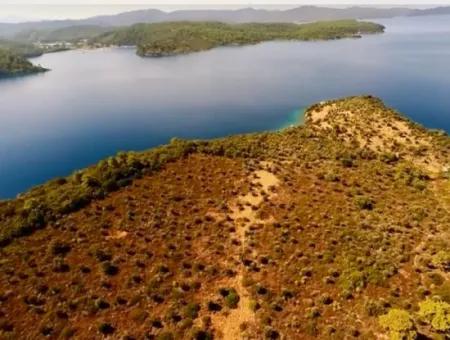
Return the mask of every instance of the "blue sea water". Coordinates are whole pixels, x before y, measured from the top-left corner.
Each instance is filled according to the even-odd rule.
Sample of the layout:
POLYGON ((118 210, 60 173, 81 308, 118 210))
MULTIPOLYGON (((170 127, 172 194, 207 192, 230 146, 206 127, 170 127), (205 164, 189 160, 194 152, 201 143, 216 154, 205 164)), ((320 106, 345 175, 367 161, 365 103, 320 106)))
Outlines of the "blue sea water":
POLYGON ((63 176, 122 150, 140 150, 168 142, 174 136, 184 138, 209 138, 238 133, 277 129, 292 124, 305 107, 321 100, 351 95, 370 94, 381 97, 386 103, 426 126, 450 131, 450 16, 376 20, 387 27, 386 34, 337 41, 319 42, 269 42, 253 46, 218 48, 210 51, 181 56, 154 59, 137 57, 133 49, 108 49, 88 51, 79 50, 45 55, 32 61, 52 69, 49 73, 11 79, 0 80, 0 198, 7 198, 56 176, 63 176))

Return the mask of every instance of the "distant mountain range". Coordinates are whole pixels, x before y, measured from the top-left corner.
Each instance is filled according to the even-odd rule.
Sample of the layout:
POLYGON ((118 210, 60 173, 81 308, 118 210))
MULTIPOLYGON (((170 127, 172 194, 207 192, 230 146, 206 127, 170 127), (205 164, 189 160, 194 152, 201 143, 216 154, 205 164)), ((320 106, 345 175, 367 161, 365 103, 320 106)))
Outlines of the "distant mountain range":
POLYGON ((332 8, 312 6, 302 6, 287 10, 271 10, 248 8, 236 10, 183 10, 168 12, 155 9, 139 10, 113 15, 98 16, 79 20, 55 20, 18 23, 0 23, 0 36, 7 37, 12 37, 18 33, 35 30, 52 30, 75 26, 89 26, 110 27, 127 26, 139 23, 150 23, 170 21, 219 21, 227 23, 260 22, 306 22, 322 20, 357 19, 389 18, 400 16, 417 16, 450 14, 450 7, 440 7, 429 9, 415 9, 403 7, 391 8, 352 7, 346 8, 332 8))

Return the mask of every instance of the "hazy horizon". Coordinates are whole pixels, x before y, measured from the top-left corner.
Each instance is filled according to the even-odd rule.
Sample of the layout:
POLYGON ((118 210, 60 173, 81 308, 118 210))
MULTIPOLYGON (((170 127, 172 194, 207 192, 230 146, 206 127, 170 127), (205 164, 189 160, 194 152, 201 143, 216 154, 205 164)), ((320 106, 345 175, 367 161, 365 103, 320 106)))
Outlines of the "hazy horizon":
POLYGON ((88 4, 77 4, 61 1, 57 3, 40 4, 36 1, 18 1, 14 4, 8 3, 4 3, 0 0, 0 22, 7 23, 14 23, 27 21, 44 20, 81 19, 101 15, 112 15, 129 11, 148 9, 157 9, 169 12, 177 10, 196 9, 235 9, 251 7, 261 9, 273 9, 284 10, 300 6, 311 5, 326 7, 344 7, 359 6, 382 7, 396 7, 400 6, 404 7, 425 8, 450 5, 450 0, 442 3, 434 4, 423 4, 423 1, 397 1, 391 4, 388 0, 375 3, 370 1, 347 3, 344 1, 337 1, 333 4, 328 1, 319 1, 312 3, 309 1, 299 1, 289 4, 274 4, 269 1, 258 1, 258 3, 247 2, 237 3, 235 0, 234 3, 225 3, 200 1, 187 3, 179 0, 175 2, 168 1, 165 5, 150 1, 146 3, 129 4, 113 3, 108 4, 99 2, 88 4))

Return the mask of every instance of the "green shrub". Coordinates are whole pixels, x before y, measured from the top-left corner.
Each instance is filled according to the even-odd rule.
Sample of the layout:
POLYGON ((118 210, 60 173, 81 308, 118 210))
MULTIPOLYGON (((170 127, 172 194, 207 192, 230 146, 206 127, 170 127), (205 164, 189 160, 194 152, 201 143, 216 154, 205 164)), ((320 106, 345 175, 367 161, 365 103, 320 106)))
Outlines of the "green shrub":
POLYGON ((363 272, 356 270, 349 270, 345 272, 344 272, 340 279, 340 284, 344 291, 351 292, 357 289, 361 289, 365 287, 367 283, 367 279, 365 274, 363 272))
POLYGON ((198 317, 198 313, 200 310, 200 305, 196 303, 189 303, 184 307, 183 314, 186 317, 191 319, 195 319, 198 317))
POLYGON ((147 319, 148 315, 148 314, 144 309, 140 308, 134 308, 136 309, 132 309, 129 314, 130 319, 136 322, 141 323, 142 323, 147 319))
POLYGON ((108 250, 97 249, 94 251, 94 255, 97 259, 97 260, 101 262, 110 261, 112 258, 111 252, 108 250))
POLYGON ((413 321, 409 313, 406 311, 398 309, 391 309, 388 313, 379 317, 379 322, 382 327, 389 331, 389 336, 391 340, 407 340, 416 339, 417 335, 413 321))
POLYGON ((192 332, 192 339, 197 340, 212 340, 213 338, 213 336, 209 331, 197 329, 194 329, 192 332))
POLYGON ((450 252, 442 250, 441 250, 432 257, 432 264, 436 267, 446 271, 450 270, 450 252))
POLYGON ((373 200, 369 198, 364 196, 359 196, 361 197, 356 198, 356 203, 359 208, 363 210, 372 210, 374 207, 374 202, 373 200))
POLYGON ((369 300, 364 303, 365 310, 368 316, 379 316, 385 313, 385 309, 383 301, 369 300))
POLYGON ((340 176, 337 174, 333 172, 328 172, 328 173, 324 175, 324 179, 327 181, 334 182, 339 182, 340 180, 340 176))
POLYGON ((119 273, 119 268, 115 265, 108 261, 102 263, 102 268, 104 273, 109 276, 113 276, 119 273))
POLYGON ((239 295, 235 294, 231 293, 233 294, 228 295, 225 299, 226 305, 230 308, 237 308, 238 302, 239 304, 240 299, 239 295))
POLYGON ((439 286, 443 284, 445 282, 445 278, 441 275, 440 274, 435 272, 432 272, 428 274, 428 277, 435 286, 439 286))
POLYGON ((345 167, 349 168, 353 166, 354 162, 352 158, 348 157, 345 157, 341 159, 341 164, 345 167))
POLYGON ((66 328, 63 328, 60 334, 60 337, 64 339, 68 339, 73 338, 76 333, 76 330, 74 328, 68 327, 64 327, 66 328))
POLYGON ((98 328, 99 332, 105 335, 109 335, 113 333, 114 333, 115 329, 111 324, 107 323, 101 323, 98 328))
POLYGON ((439 297, 442 301, 449 303, 450 303, 450 282, 446 282, 441 285, 442 286, 436 287, 436 289, 434 291, 435 296, 439 297))
POLYGON ((51 255, 60 256, 65 256, 71 249, 70 245, 58 240, 56 240, 50 243, 50 252, 53 254, 51 255))
POLYGON ((327 305, 331 304, 333 301, 332 297, 329 294, 325 293, 321 295, 319 299, 322 304, 327 305))
POLYGON ((254 313, 255 312, 262 307, 261 306, 256 300, 250 300, 249 305, 250 311, 251 309, 254 313))
POLYGON ((434 330, 444 332, 450 332, 450 304, 442 301, 429 298, 419 303, 419 310, 418 314, 421 319, 432 327, 434 330))
POLYGON ((64 262, 63 258, 59 257, 58 257, 54 259, 53 264, 53 271, 59 273, 65 273, 70 271, 70 266, 66 263, 64 262))
POLYGON ((396 154, 390 153, 384 153, 380 155, 380 160, 384 162, 389 164, 397 162, 399 159, 399 158, 396 154))
POLYGON ((219 294, 224 298, 226 305, 230 308, 236 308, 240 300, 240 298, 238 294, 234 288, 220 288, 219 290, 219 294))

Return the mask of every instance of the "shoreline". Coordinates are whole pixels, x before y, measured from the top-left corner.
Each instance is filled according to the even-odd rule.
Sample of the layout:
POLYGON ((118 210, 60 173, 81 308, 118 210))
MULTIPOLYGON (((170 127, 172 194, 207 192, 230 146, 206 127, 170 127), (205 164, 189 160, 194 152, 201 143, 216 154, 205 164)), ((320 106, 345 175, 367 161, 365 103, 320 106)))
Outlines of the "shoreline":
MULTIPOLYGON (((219 136, 211 138, 206 139, 200 138, 188 139, 188 141, 210 141, 219 139, 230 138, 237 136, 254 134, 265 133, 281 132, 284 130, 301 126, 303 126, 305 123, 306 114, 308 107, 303 107, 290 111, 286 116, 286 120, 279 125, 271 129, 247 132, 248 133, 240 133, 226 134, 219 136)), ((34 188, 42 185, 52 180, 52 178, 43 183, 35 185, 23 191, 21 191, 10 197, 4 197, 0 196, 0 203, 16 199, 22 195, 28 192, 34 188)), ((166 143, 159 145, 151 146, 141 150, 130 150, 125 152, 143 152, 151 150, 160 147, 168 145, 170 142, 170 140, 177 137, 168 138, 166 143)), ((60 177, 70 176, 70 174, 83 169, 89 168, 92 164, 82 168, 76 168, 72 169, 70 173, 65 175, 61 173, 60 177)), ((95 164, 105 159, 104 157, 97 160, 95 164)), ((116 154, 112 154, 108 157, 114 157, 116 154)), ((0 80, 6 79, 8 78, 1 78, 0 76, 0 80)))

